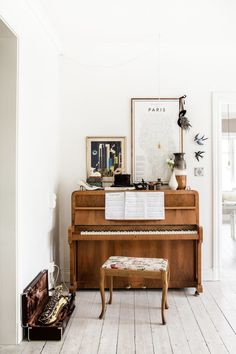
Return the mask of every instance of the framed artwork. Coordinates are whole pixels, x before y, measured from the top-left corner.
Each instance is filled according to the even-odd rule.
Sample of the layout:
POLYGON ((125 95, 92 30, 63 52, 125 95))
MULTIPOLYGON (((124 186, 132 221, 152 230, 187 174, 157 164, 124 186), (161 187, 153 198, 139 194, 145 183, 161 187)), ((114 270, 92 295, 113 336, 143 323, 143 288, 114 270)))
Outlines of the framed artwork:
POLYGON ((118 169, 124 172, 125 170, 125 157, 126 137, 86 137, 87 164, 87 176, 101 176, 105 178, 113 177, 114 173, 118 169))
POLYGON ((146 181, 156 181, 158 177, 164 182, 169 180, 171 171, 168 168, 166 160, 171 157, 173 153, 180 151, 180 134, 181 130, 177 123, 179 116, 179 98, 131 98, 131 121, 132 143, 131 151, 132 155, 132 173, 133 181, 141 181, 142 177, 146 181))

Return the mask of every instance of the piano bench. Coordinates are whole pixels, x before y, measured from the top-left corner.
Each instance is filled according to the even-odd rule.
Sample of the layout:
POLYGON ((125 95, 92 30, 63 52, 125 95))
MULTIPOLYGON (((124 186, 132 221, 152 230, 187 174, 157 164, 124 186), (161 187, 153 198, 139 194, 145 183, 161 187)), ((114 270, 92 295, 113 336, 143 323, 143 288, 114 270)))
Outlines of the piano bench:
POLYGON ((162 280, 162 296, 161 307, 162 323, 166 324, 164 313, 164 309, 168 309, 167 300, 168 282, 169 284, 170 273, 168 261, 167 259, 157 258, 144 258, 130 257, 116 256, 112 256, 100 267, 100 275, 99 286, 101 295, 102 305, 102 310, 99 318, 102 319, 104 315, 105 307, 105 297, 104 284, 105 276, 110 276, 110 283, 109 288, 110 292, 110 296, 108 304, 112 304, 113 280, 113 276, 124 277, 135 276, 139 276, 143 278, 160 279, 162 280))

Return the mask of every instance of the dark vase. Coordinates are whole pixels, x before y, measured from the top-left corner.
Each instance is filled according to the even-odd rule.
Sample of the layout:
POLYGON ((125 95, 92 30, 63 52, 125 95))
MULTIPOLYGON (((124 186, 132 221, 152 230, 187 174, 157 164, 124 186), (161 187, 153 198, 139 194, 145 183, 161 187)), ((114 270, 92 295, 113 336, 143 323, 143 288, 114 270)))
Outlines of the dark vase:
POLYGON ((186 162, 184 158, 185 153, 174 153, 175 158, 174 161, 174 168, 176 177, 178 184, 178 189, 183 190, 186 188, 187 180, 186 162))

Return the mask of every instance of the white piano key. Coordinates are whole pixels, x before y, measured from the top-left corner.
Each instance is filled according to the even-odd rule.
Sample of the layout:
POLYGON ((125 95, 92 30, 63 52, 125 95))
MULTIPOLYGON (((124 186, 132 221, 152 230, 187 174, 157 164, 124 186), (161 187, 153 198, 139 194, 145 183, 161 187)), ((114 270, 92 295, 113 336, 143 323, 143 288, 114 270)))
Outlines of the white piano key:
POLYGON ((188 234, 195 234, 199 233, 195 230, 138 230, 134 231, 130 230, 114 231, 115 230, 100 231, 102 230, 96 231, 89 230, 87 231, 81 231, 81 235, 127 235, 134 235, 138 234, 142 235, 150 234, 154 235, 163 234, 188 234))

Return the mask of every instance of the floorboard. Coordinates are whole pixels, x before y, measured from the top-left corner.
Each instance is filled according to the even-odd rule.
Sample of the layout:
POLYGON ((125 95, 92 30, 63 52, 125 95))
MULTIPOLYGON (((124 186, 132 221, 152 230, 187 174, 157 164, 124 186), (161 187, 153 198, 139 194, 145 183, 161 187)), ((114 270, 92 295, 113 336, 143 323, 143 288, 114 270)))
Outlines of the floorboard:
POLYGON ((120 292, 121 302, 120 310, 119 327, 117 347, 117 354, 130 354, 135 353, 135 310, 134 299, 135 295, 133 291, 124 291, 120 292))
POLYGON ((208 347, 210 352, 216 354, 223 354, 228 352, 225 345, 216 328, 214 324, 201 299, 202 295, 198 296, 194 296, 190 294, 188 290, 186 290, 186 295, 193 312, 193 314, 208 347))
MULTIPOLYGON (((236 353, 236 280, 224 280, 220 282, 204 282, 204 292, 199 296, 194 296, 194 289, 176 290, 169 290, 168 297, 169 309, 165 310, 167 325, 163 326, 161 322, 161 290, 133 290, 113 291, 113 304, 106 306, 105 316, 103 320, 98 319, 101 308, 101 300, 99 291, 78 291, 76 298, 76 308, 61 341, 49 342, 42 341, 32 342, 23 341, 19 346, 0 346, 0 354, 32 353, 53 354, 59 353, 66 354, 146 354, 179 353, 183 354, 192 353, 211 353, 215 354, 236 353)), ((108 300, 108 292, 106 292, 106 300, 108 300)))
POLYGON ((149 354, 154 353, 154 349, 152 337, 152 333, 149 313, 148 309, 148 305, 147 290, 139 290, 135 292, 135 352, 138 354, 149 354))
POLYGON ((208 348, 205 340, 200 329, 188 300, 188 296, 193 296, 193 293, 191 291, 186 297, 184 290, 180 290, 176 291, 173 291, 174 300, 184 332, 188 342, 191 353, 199 353, 203 354, 206 353, 210 353, 208 348))

